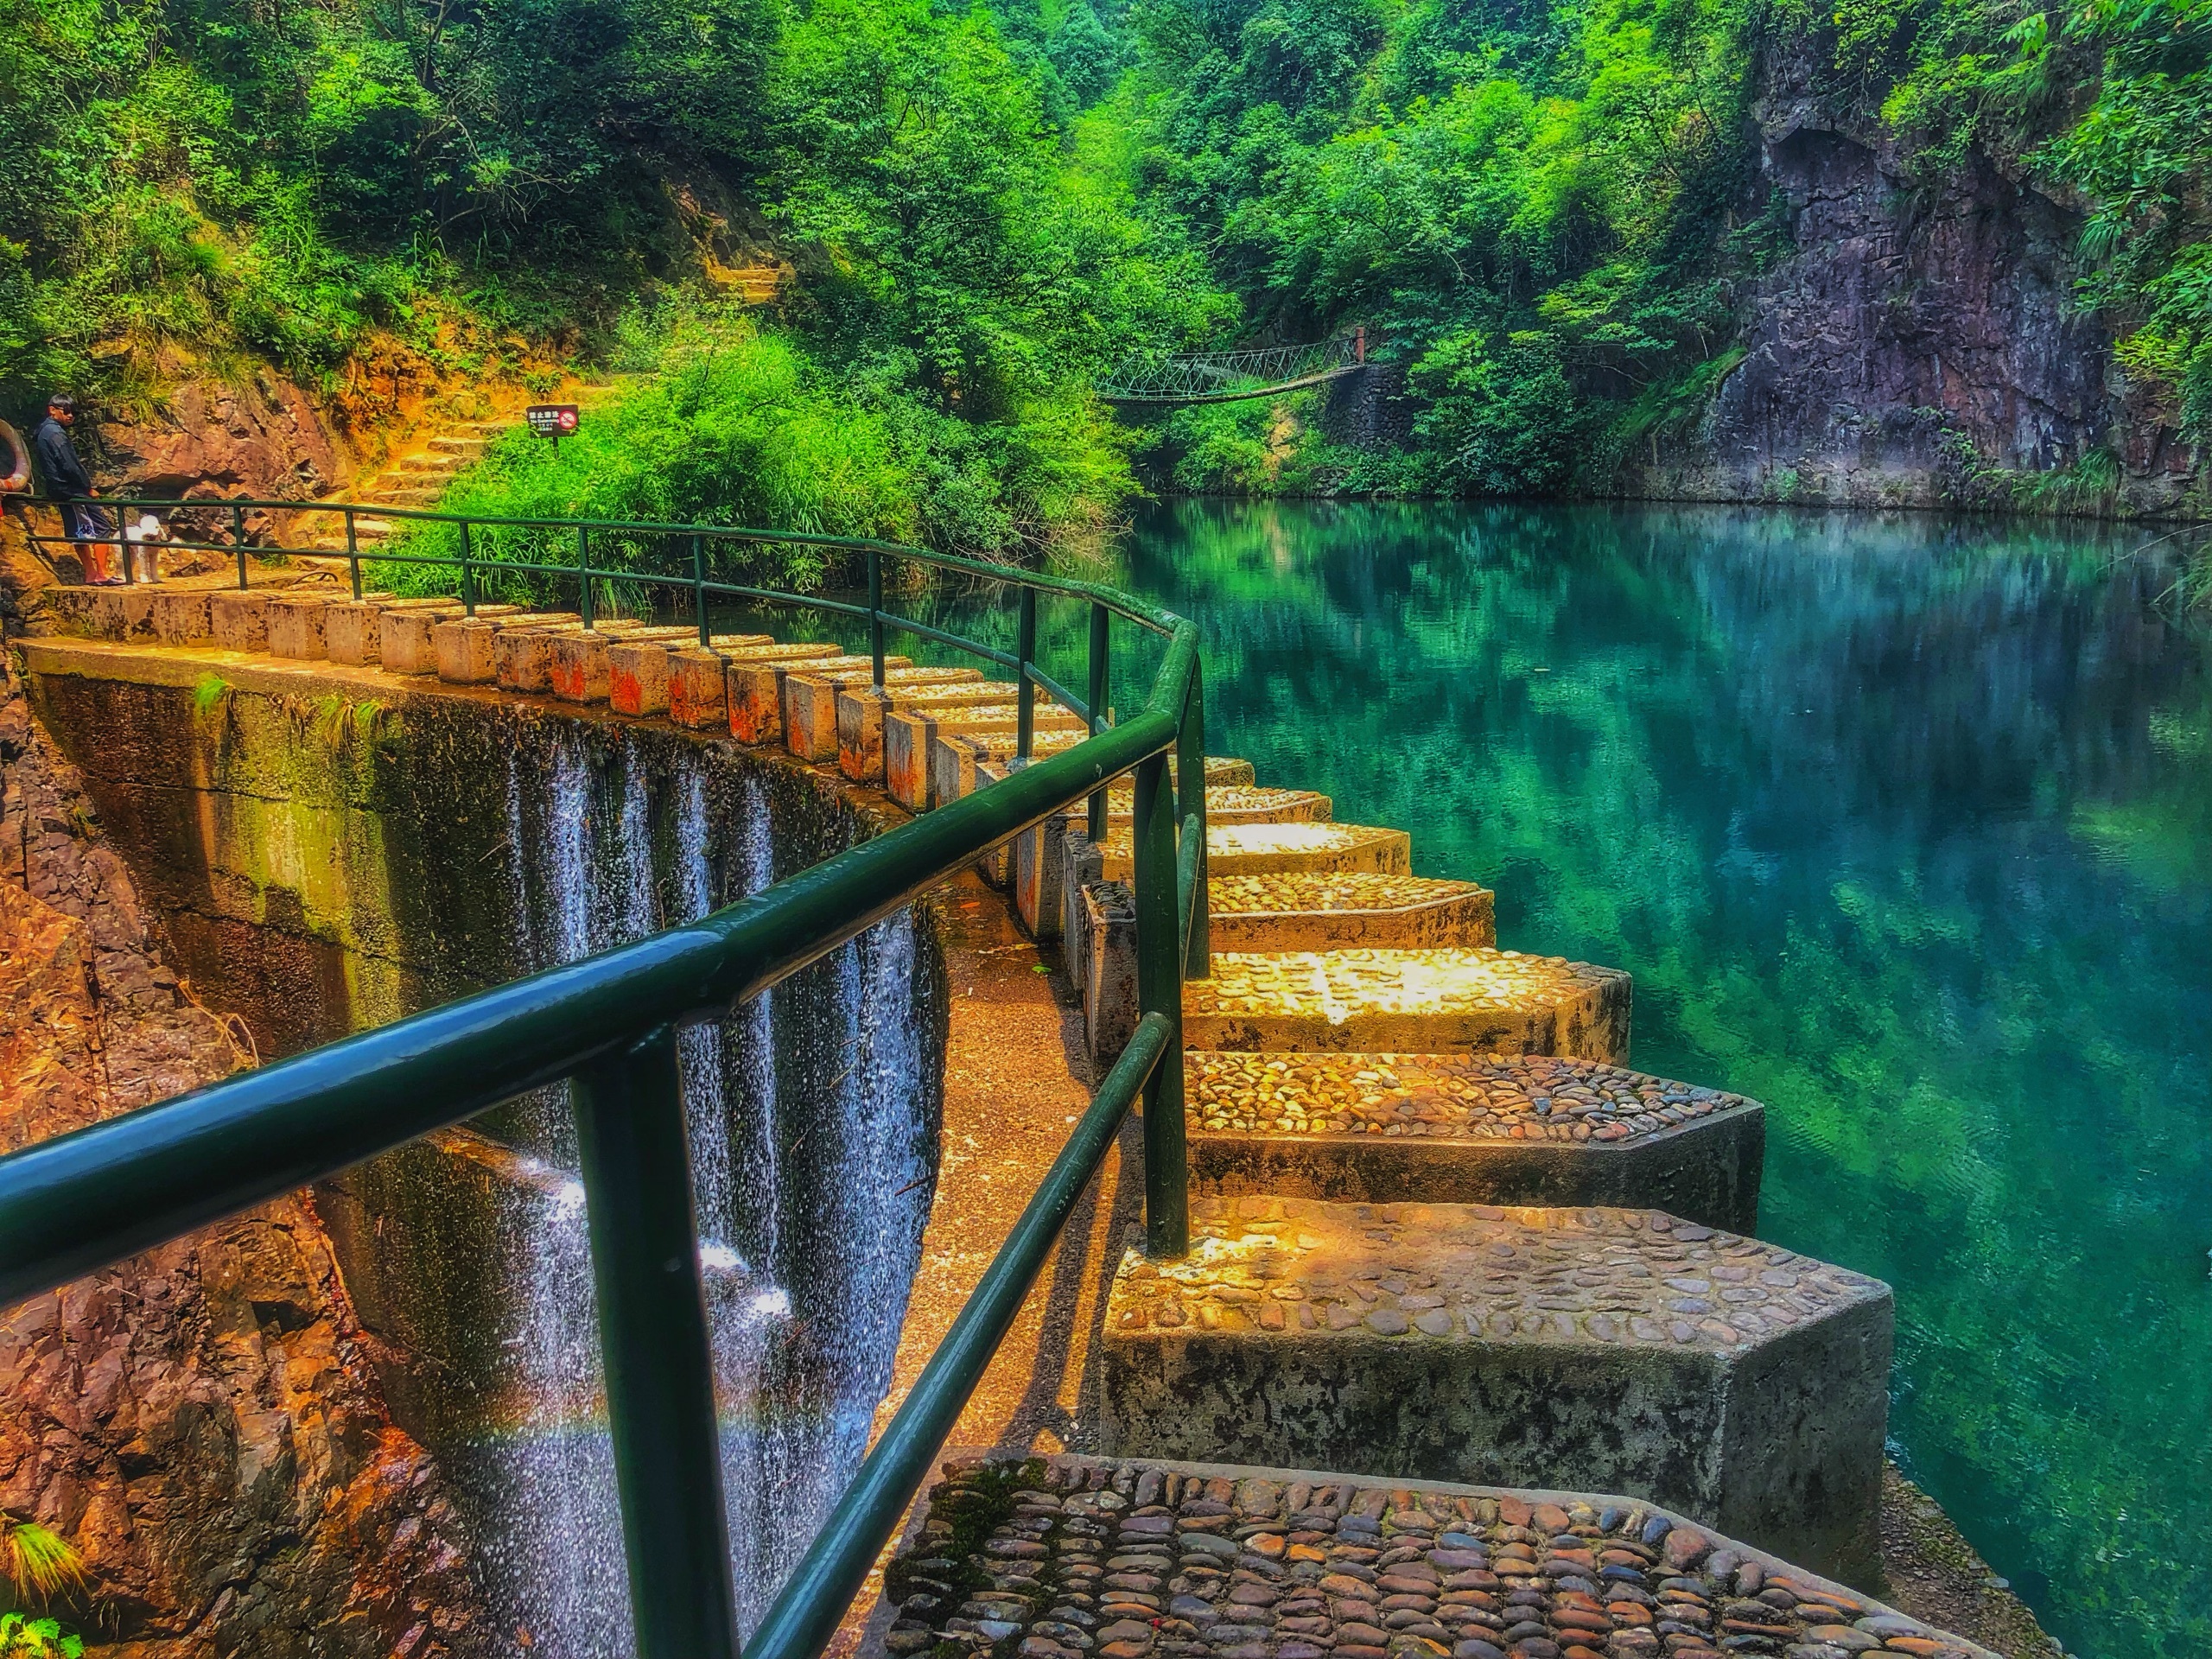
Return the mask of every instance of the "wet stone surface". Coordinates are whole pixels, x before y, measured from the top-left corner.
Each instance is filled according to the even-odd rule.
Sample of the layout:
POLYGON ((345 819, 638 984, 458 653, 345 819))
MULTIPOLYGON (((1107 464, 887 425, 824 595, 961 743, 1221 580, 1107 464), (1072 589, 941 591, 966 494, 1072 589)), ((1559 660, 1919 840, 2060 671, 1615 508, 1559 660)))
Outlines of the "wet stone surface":
POLYGON ((1185 1063, 1190 1122, 1207 1131, 1613 1143, 1628 1141, 1752 1104, 1743 1096, 1587 1060, 1542 1056, 1192 1052, 1185 1063))
POLYGON ((1627 1054, 1633 988, 1626 973, 1592 964, 1476 946, 1417 949, 1352 948, 1215 952, 1210 978, 1189 982, 1185 989, 1185 1041, 1204 1050, 1538 1053, 1617 1062, 1627 1054))
MULTIPOLYGON (((1332 812, 1331 798, 1311 791, 1293 788, 1210 784, 1206 791, 1206 808, 1209 823, 1314 822, 1328 821, 1332 812)), ((1134 812, 1134 784, 1122 784, 1109 790, 1109 809, 1111 818, 1127 823, 1134 812)))
POLYGON ((1215 956, 1211 979, 1193 982, 1187 995, 1198 999, 1208 1012, 1293 1012, 1332 1017, 1338 1009, 1416 1014, 1446 1007, 1508 1008, 1561 993, 1597 988, 1620 976, 1618 971, 1559 958, 1485 949, 1433 950, 1355 950, 1323 952, 1221 953, 1215 956))
POLYGON ((1209 883, 1209 909, 1216 916, 1283 912, 1344 912, 1413 908, 1482 892, 1475 883, 1375 873, 1320 872, 1214 876, 1209 883))
POLYGON ((1716 1659, 1743 1653, 1789 1659, 1985 1659, 1986 1651, 1643 1504, 1618 1499, 1389 1484, 1068 1458, 953 1465, 886 1581, 896 1614, 883 1643, 890 1654, 949 1659, 988 1652, 998 1659, 1716 1659))
POLYGON ((1878 1281, 1753 1240, 1644 1210, 1505 1207, 1479 1205, 1332 1205, 1313 1200, 1251 1196, 1192 1201, 1192 1253, 1179 1262, 1154 1262, 1131 1251, 1116 1276, 1109 1319, 1116 1330, 1254 1331, 1399 1338, 1647 1345, 1730 1352, 1888 1293, 1878 1281))
MULTIPOLYGON (((1224 874, 1296 869, 1407 873, 1410 861, 1410 841, 1404 831, 1378 827, 1330 823, 1208 824, 1208 859, 1214 873, 1224 874)), ((1100 846, 1109 878, 1122 878, 1131 867, 1131 841, 1127 825, 1112 830, 1100 846)))

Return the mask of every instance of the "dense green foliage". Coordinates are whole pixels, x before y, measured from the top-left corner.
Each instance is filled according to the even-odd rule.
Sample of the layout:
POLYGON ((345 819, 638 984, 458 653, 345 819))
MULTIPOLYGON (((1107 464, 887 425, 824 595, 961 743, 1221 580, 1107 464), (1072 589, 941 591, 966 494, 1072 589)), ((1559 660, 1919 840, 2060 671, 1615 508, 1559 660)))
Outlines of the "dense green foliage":
MULTIPOLYGON (((1091 399, 1065 391, 1033 395, 1015 419, 971 423, 912 388, 834 379, 789 340, 725 312, 639 318, 626 327, 637 379, 556 447, 518 429, 448 490, 442 510, 497 517, 750 525, 990 550, 1056 542, 1103 525, 1103 513, 1124 493, 1126 436, 1091 399)), ((762 562, 716 567, 721 577, 810 587, 846 570, 816 551, 779 543, 762 562)), ((673 573, 690 569, 688 550, 656 537, 603 535, 594 547, 594 563, 673 573)), ((574 546, 555 531, 477 531, 472 556, 567 563, 574 546)), ((451 573, 393 565, 378 568, 377 582, 401 590, 449 588, 451 573)), ((427 523, 398 544, 410 554, 451 557, 459 550, 456 530, 427 523)), ((573 588, 524 582, 501 591, 573 602, 573 588)))
MULTIPOLYGON (((18 415, 51 383, 147 402, 181 364, 267 359, 327 390, 384 349, 474 372, 603 358, 647 317, 697 316, 710 263, 775 251, 795 268, 776 328, 728 351, 664 336, 653 360, 682 368, 622 429, 664 435, 671 409, 746 405, 770 379, 804 388, 811 432, 838 430, 826 467, 871 454, 869 504, 825 484, 813 506, 836 528, 897 523, 950 545, 1007 554, 1095 534, 1130 488, 1125 454, 1085 388, 1124 352, 1376 324, 1423 402, 1410 454, 1365 461, 1319 442, 1306 407, 1185 413, 1157 432, 1164 479, 1187 488, 1548 493, 1595 486, 1695 419, 1733 363, 1745 281, 1787 251, 1790 215, 1761 183, 1748 108, 1773 54, 1810 65, 1818 94, 1892 130, 1926 179, 1980 150, 2084 204, 2082 300, 2113 322, 2123 363, 2194 438, 2212 432, 2211 0, 2078 0, 2041 12, 2023 0, 341 0, 293 10, 249 0, 0 0, 0 409, 18 415)), ((510 456, 505 475, 531 498, 645 501, 672 486, 510 456)), ((709 481, 694 480, 720 506, 782 499, 773 480, 709 481)))
POLYGON ((57 1598, 84 1591, 89 1581, 84 1560, 76 1548, 48 1528, 0 1512, 0 1659, 78 1659, 83 1649, 83 1639, 54 1618, 25 1608, 44 1609, 57 1598))
MULTIPOLYGON (((1738 354, 1732 344, 1741 282, 1788 251, 1789 212, 1760 183, 1748 106, 1768 54, 1807 55, 1819 91, 1845 111, 1888 124, 1928 180, 1980 148, 2088 203, 2082 303, 2101 308, 2121 331, 2126 365, 2168 392, 2190 433, 2212 435, 2211 7, 2202 0, 2087 0, 2047 13, 2013 0, 1601 0, 1479 6, 1455 0, 1139 0, 1126 24, 1135 69, 1115 94, 1115 119, 1144 135, 1134 166, 1152 207, 1209 250, 1253 327, 1303 339, 1357 321, 1379 324, 1430 404, 1419 433, 1427 482, 1478 493, 1544 492, 1601 483, 1624 456, 1695 416, 1738 354)), ((1179 435, 1178 481, 1205 472, 1217 487, 1250 487, 1254 417, 1209 416, 1179 435)), ((1271 467, 1274 486, 1301 487, 1315 467, 1271 467)))
POLYGON ((1254 323, 1295 338, 1357 321, 1380 324, 1430 405, 1420 428, 1432 483, 1490 493, 1561 488, 1606 437, 1621 443, 1675 412, 1673 396, 1726 346, 1730 318, 1715 271, 1756 258, 1762 225, 1731 233, 1728 211, 1745 193, 1745 19, 1737 0, 1606 0, 1571 9, 1387 6, 1376 0, 1275 0, 1246 7, 1155 0, 1135 16, 1144 67, 1122 92, 1150 137, 1139 164, 1161 207, 1210 245, 1254 323))
MULTIPOLYGON (((268 12, 223 0, 0 0, 0 405, 21 416, 54 383, 127 398, 185 363, 258 356, 329 389, 368 348, 398 348, 474 370, 627 348, 645 320, 697 314, 669 296, 707 292, 706 254, 772 245, 797 268, 780 343, 709 320, 656 342, 657 361, 677 377, 622 423, 641 442, 667 435, 669 410, 752 408, 772 424, 783 391, 798 391, 810 435, 779 437, 797 471, 813 463, 798 446, 827 435, 826 466, 871 456, 868 506, 840 483, 811 486, 826 529, 902 524, 957 547, 1001 554, 1096 532, 1130 486, 1122 443, 1084 388, 1103 362, 1141 342, 1197 335, 1222 320, 1223 304, 1194 253, 1152 237, 1113 168, 1087 164, 1084 138, 1046 112, 1069 101, 1047 65, 1004 41, 987 13, 940 13, 924 1, 499 0, 460 7, 346 3, 268 12), (749 345, 702 351, 698 328, 749 345)), ((568 458, 531 490, 611 500, 682 498, 672 481, 581 477, 568 458)), ((772 479, 723 493, 704 462, 690 481, 699 511, 780 499, 772 479)))

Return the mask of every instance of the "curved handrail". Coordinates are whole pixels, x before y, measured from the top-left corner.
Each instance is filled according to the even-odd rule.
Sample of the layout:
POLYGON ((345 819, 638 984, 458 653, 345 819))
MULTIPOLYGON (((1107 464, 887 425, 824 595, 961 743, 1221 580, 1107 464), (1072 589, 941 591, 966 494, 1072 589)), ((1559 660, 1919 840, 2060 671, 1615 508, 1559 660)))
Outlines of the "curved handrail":
MULTIPOLYGON (((869 620, 875 684, 883 685, 886 627, 948 645, 1016 673, 1027 733, 1033 690, 1040 688, 1096 728, 1104 711, 1024 658, 882 607, 882 561, 891 558, 1085 601, 1157 634, 1170 634, 1177 620, 1173 613, 1102 584, 1023 571, 1018 568, 874 538, 645 520, 596 520, 468 514, 335 501, 305 502, 234 498, 200 499, 109 497, 98 499, 101 508, 161 512, 215 512, 231 518, 231 541, 168 539, 160 544, 174 550, 219 553, 236 559, 238 587, 250 587, 248 560, 296 557, 345 560, 356 600, 363 594, 363 563, 437 567, 460 572, 460 600, 473 615, 477 601, 474 577, 498 571, 576 582, 586 626, 593 622, 593 583, 601 581, 690 593, 700 645, 710 640, 709 597, 799 607, 869 620), (801 545, 860 554, 867 563, 868 605, 708 577, 702 548, 709 542, 749 545, 801 545), (687 575, 590 563, 590 537, 595 534, 681 537, 694 541, 694 570, 687 575), (505 529, 560 531, 576 534, 581 556, 574 563, 468 555, 470 531, 505 529), (346 550, 247 542, 246 516, 260 512, 339 514, 346 533, 346 550), (356 531, 361 520, 454 526, 462 534, 462 551, 457 556, 362 548, 356 531)), ((35 547, 67 547, 79 539, 31 531, 35 547)), ((20 494, 7 499, 29 502, 39 499, 20 494)), ((1030 753, 1026 735, 1020 753, 1030 753)))
MULTIPOLYGON (((238 521, 247 513, 338 514, 347 520, 639 535, 692 537, 753 545, 797 545, 881 556, 1103 604, 1112 613, 1157 633, 1170 633, 1180 619, 1169 610, 1103 584, 1032 572, 1013 566, 881 539, 732 525, 646 520, 567 518, 464 513, 353 502, 231 498, 198 499, 108 496, 97 498, 94 506, 163 512, 213 512, 238 521)), ((347 550, 270 543, 246 543, 242 537, 226 542, 187 539, 164 542, 165 547, 264 559, 274 556, 345 560, 350 563, 423 563, 456 568, 464 562, 488 570, 508 569, 574 578, 584 567, 490 558, 467 561, 355 545, 347 550)), ((615 580, 690 587, 688 576, 596 565, 588 574, 615 580)), ((780 602, 839 608, 816 594, 732 588, 780 602)), ((35 543, 67 547, 73 538, 31 533, 35 543)), ((43 498, 17 493, 7 499, 44 505, 59 505, 43 498)))
MULTIPOLYGON (((1024 701, 1033 683, 1053 686, 1030 662, 1039 592, 1084 598, 1092 606, 1086 740, 702 919, 492 989, 0 1157, 0 1307, 304 1185, 546 1083, 573 1079, 636 1637, 640 1659, 738 1659, 695 1215, 666 1194, 689 1186, 675 1027, 722 1014, 837 947, 1013 836, 1089 798, 1094 831, 1103 831, 1105 784, 1134 769, 1140 1026, 1031 1205, 770 1612, 751 1659, 811 1659, 826 1643, 982 1374, 1132 1103, 1143 1095, 1147 1251, 1172 1257, 1189 1246, 1181 1066, 1180 982, 1205 957, 1204 699, 1195 625, 1171 612, 1097 584, 1047 577, 885 542, 806 537, 871 553, 870 605, 855 608, 876 626, 876 683, 882 683, 881 626, 905 622, 880 611, 879 561, 885 553, 987 576, 1019 590, 1024 701), (1145 707, 1124 723, 1104 725, 1107 616, 1117 614, 1168 639, 1145 707)), ((718 532, 766 542, 797 538, 725 526, 654 526, 697 538, 718 532)), ((355 505, 305 504, 356 515, 355 505)))

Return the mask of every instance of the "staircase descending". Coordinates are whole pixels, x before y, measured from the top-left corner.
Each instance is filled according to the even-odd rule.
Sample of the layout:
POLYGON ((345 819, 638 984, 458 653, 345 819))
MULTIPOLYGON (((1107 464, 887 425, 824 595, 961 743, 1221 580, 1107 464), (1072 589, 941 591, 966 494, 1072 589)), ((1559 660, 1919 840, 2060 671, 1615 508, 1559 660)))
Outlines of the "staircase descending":
MULTIPOLYGON (((1337 821, 1331 799, 1224 758, 1207 760, 1212 970, 1185 988, 1186 1118, 1195 1192, 1190 1255, 1164 1262, 1128 1251, 1113 1277, 1098 1356, 1101 1456, 957 1464, 889 1574, 882 1650, 1027 1659, 1698 1659, 1980 1655, 1831 1581, 1878 1582, 1876 1521, 1893 1315, 1885 1286, 1755 1239, 1764 1110, 1743 1096, 1629 1070, 1630 982, 1619 970, 1497 948, 1491 893, 1473 883, 1415 876, 1404 831, 1337 821)), ((924 670, 891 658, 884 690, 836 645, 668 629, 342 591, 275 575, 263 586, 69 590, 78 622, 111 638, 218 646, 561 699, 782 747, 929 810, 997 776, 1014 747, 1005 690, 973 670, 924 670)), ((1033 933, 1063 943, 1099 1053, 1132 1023, 1135 973, 1127 954, 1128 792, 1116 787, 1096 847, 1073 813, 1032 828, 984 861, 1033 933)), ((442 478, 480 437, 439 438, 398 477, 442 478)), ((1040 705, 1037 752, 1078 740, 1081 721, 1040 705)))
MULTIPOLYGON (((1404 832, 1336 820, 1336 803, 1229 760, 1208 760, 1211 974, 1184 987, 1185 1114, 1194 1192, 1191 1254, 1171 1262, 1124 1254, 1103 1315, 1098 1457, 957 1461, 887 1579, 888 1653, 1018 1651, 1023 1659, 1600 1659, 1968 1655, 1981 1651, 1707 1526, 1863 1585, 1879 1581, 1877 1514, 1893 1313, 1886 1286, 1755 1239, 1764 1111, 1743 1096, 1629 1070, 1630 982, 1617 969, 1497 949, 1491 894, 1477 884, 1415 876, 1404 832)), ((1102 1058, 1135 1024, 1127 785, 1109 792, 1106 837, 1093 847, 1072 815, 1025 833, 1002 873, 1033 934, 1061 937, 1102 1058)))
MULTIPOLYGON (((435 505, 455 475, 485 454, 492 440, 516 425, 514 417, 504 419, 451 421, 442 424, 378 473, 356 480, 341 494, 346 499, 374 505, 428 509, 435 505)), ((346 537, 342 523, 329 515, 315 514, 304 527, 318 549, 344 551, 346 537)), ((397 526, 392 520, 362 515, 354 520, 356 542, 368 548, 390 539, 397 526)))

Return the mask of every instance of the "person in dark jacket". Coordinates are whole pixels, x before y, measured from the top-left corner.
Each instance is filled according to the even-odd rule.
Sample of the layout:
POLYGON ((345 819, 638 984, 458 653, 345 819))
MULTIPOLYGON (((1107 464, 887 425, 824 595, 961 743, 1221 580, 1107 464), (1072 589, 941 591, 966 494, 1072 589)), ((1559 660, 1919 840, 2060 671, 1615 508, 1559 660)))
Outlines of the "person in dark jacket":
POLYGON ((95 493, 89 474, 74 448, 67 430, 74 423, 74 399, 67 393, 57 393, 48 400, 46 419, 34 430, 31 446, 48 493, 60 505, 68 537, 79 545, 86 582, 92 585, 117 585, 122 579, 112 573, 108 562, 113 546, 95 538, 114 535, 114 528, 103 510, 92 504, 95 493))

